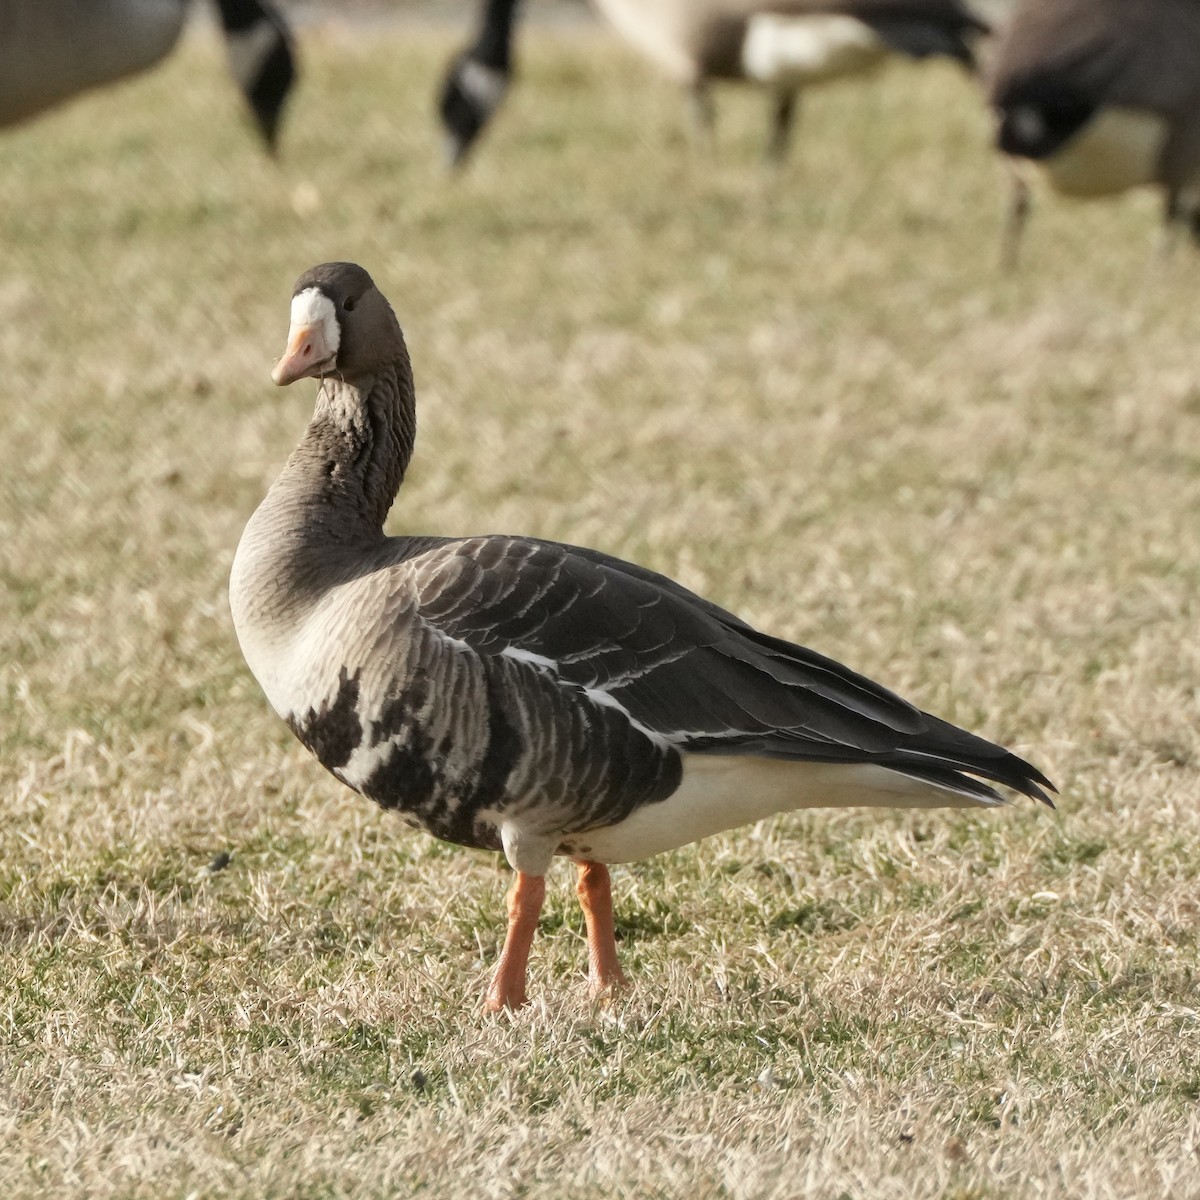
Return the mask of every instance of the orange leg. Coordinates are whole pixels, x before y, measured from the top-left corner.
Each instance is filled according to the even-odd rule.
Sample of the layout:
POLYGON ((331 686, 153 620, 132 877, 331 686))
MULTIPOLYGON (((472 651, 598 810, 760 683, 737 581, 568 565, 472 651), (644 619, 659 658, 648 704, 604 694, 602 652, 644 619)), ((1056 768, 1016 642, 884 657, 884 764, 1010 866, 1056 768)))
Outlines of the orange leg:
POLYGON ((508 894, 508 926, 506 940, 485 998, 485 1009, 493 1012, 508 1008, 518 1008, 527 1002, 525 983, 529 953, 537 927, 545 893, 545 881, 543 876, 528 875, 518 872, 516 880, 508 894))
POLYGON ((589 953, 589 982, 591 995, 596 996, 607 990, 625 986, 627 982, 618 962, 615 942, 610 880, 609 872, 603 864, 589 861, 578 862, 579 875, 577 892, 585 920, 589 953))

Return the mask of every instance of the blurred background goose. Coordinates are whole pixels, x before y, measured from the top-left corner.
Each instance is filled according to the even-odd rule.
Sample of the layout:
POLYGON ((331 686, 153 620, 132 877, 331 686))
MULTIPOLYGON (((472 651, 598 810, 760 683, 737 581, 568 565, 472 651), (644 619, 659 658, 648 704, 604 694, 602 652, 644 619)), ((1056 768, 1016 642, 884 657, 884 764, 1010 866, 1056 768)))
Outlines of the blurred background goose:
MULTIPOLYGON (((779 161, 787 152, 799 94, 807 86, 876 67, 895 55, 917 58, 945 55, 973 68, 975 42, 989 30, 985 18, 964 0, 592 0, 596 8, 628 42, 689 92, 696 122, 703 137, 712 137, 715 113, 710 91, 713 81, 741 81, 764 87, 772 96, 768 156, 779 161)), ((483 0, 479 37, 452 62, 442 93, 441 113, 450 143, 451 162, 461 162, 495 110, 511 76, 511 37, 518 6, 515 0, 483 0)))
MULTIPOLYGON (((13 124, 29 118, 88 89, 111 83, 151 67, 167 56, 178 42, 189 9, 188 0, 10 0, 0 4, 0 124, 13 124)), ((279 13, 265 0, 217 0, 231 71, 251 108, 257 126, 269 149, 275 147, 282 108, 296 74, 288 29, 279 13)))
POLYGON ((446 138, 446 157, 451 166, 459 166, 499 106, 512 80, 512 47, 513 31, 519 0, 485 0, 478 33, 474 41, 451 60, 444 79, 439 101, 439 111, 446 138))
POLYGON ((1166 219, 1187 225, 1200 241, 1200 2, 1187 0, 1025 0, 1016 7, 999 40, 990 74, 989 99, 997 115, 997 147, 1015 161, 1013 193, 1005 236, 1005 260, 1014 263, 1032 199, 1023 163, 1034 163, 1053 188, 1066 196, 1085 197, 1114 194, 1139 185, 1160 185, 1164 190, 1166 219))
POLYGON ((607 864, 641 859, 771 815, 806 807, 875 805, 896 808, 973 807, 1001 802, 990 780, 1049 804, 1045 775, 1002 748, 920 711, 874 682, 803 647, 768 636, 662 575, 594 550, 517 536, 387 537, 382 527, 412 457, 416 428, 411 363, 393 311, 361 266, 329 262, 302 274, 294 289, 287 351, 272 372, 276 384, 320 378, 315 413, 299 446, 246 527, 235 556, 229 594, 239 644, 271 705, 337 779, 436 837, 470 847, 503 851, 518 876, 509 900, 509 931, 486 1001, 494 1009, 524 1004, 526 965, 552 859, 564 855, 578 864, 593 993, 620 984, 607 864))

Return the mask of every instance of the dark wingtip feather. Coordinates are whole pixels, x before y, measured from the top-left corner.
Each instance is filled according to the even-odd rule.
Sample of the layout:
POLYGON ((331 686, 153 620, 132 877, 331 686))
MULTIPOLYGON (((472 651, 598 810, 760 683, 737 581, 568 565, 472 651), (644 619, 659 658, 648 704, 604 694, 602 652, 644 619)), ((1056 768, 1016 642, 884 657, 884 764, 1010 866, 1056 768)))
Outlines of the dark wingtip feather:
POLYGON ((1010 753, 1000 765, 980 762, 965 763, 948 759, 920 762, 901 754, 896 756, 902 760, 883 764, 905 775, 962 794, 990 806, 1007 804, 1011 801, 991 785, 995 783, 1035 800, 1054 811, 1056 807, 1049 793, 1057 793, 1057 789, 1049 779, 1031 765, 1010 753))
POLYGON ((931 761, 958 771, 982 777, 1026 796, 1050 808, 1056 808, 1050 794, 1057 794, 1057 788, 1047 776, 1030 763, 1002 746, 929 714, 923 714, 929 724, 922 736, 896 748, 896 759, 921 766, 912 756, 928 756, 931 761))
POLYGON ((1050 793, 1058 795, 1058 789, 1048 777, 1030 763, 1010 752, 1006 752, 999 765, 968 764, 965 769, 981 773, 993 780, 1054 810, 1056 806, 1050 793))
POLYGON ((1052 781, 1041 772, 1025 762, 1028 773, 1025 787, 1020 789, 1024 794, 1041 803, 1052 810, 1056 810, 1056 805, 1050 794, 1058 795, 1059 791, 1052 781))

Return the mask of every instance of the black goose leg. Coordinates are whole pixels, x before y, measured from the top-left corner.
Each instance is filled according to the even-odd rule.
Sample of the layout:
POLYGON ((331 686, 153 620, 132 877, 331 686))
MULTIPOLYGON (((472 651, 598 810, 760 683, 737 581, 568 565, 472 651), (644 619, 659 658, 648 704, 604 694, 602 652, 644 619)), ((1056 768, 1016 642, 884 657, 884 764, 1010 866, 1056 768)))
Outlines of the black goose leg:
POLYGON ((797 91, 783 91, 775 94, 772 108, 770 133, 767 148, 767 158, 773 165, 780 165, 786 160, 790 148, 791 136, 798 100, 797 91))
POLYGON ((1012 185, 1009 205, 1002 236, 1001 257, 1001 267, 1007 272, 1015 271, 1019 263, 1020 245, 1031 209, 1032 202, 1031 191, 1028 183, 1015 169, 1012 173, 1012 185))
POLYGON ((716 115, 710 87, 705 79, 697 79, 689 89, 689 111, 695 141, 705 154, 711 154, 715 146, 715 135, 716 115))

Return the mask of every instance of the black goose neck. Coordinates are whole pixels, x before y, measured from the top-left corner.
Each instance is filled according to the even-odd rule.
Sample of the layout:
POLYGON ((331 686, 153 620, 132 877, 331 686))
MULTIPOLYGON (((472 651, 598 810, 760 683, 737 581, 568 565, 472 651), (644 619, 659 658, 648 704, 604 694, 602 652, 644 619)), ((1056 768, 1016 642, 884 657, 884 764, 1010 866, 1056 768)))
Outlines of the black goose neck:
POLYGON ((520 0, 485 0, 479 36, 471 52, 471 57, 485 65, 504 70, 510 68, 512 33, 520 0))

